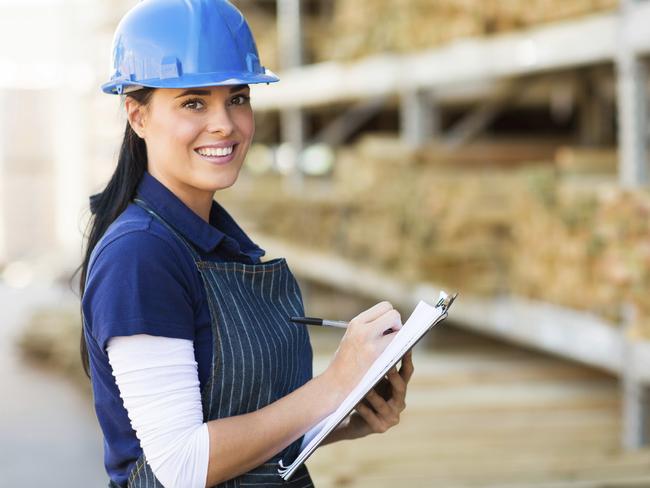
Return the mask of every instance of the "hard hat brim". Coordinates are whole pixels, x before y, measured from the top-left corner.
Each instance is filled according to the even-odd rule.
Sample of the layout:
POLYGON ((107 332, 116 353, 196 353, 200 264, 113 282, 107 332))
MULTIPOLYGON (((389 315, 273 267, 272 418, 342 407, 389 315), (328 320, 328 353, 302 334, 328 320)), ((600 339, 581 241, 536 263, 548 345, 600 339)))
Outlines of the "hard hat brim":
POLYGON ((185 88, 215 86, 221 86, 245 84, 274 83, 280 80, 276 74, 266 68, 264 73, 227 72, 211 73, 191 74, 173 78, 131 81, 129 80, 112 80, 102 85, 101 88, 104 93, 111 94, 120 94, 129 92, 128 87, 172 88, 185 88))

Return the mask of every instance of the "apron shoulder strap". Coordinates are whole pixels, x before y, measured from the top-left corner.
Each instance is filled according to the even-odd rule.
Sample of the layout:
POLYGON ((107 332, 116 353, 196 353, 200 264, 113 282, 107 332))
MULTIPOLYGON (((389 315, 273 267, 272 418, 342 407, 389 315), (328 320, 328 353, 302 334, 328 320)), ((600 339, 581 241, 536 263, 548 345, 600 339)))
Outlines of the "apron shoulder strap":
POLYGON ((200 256, 195 249, 185 238, 160 216, 143 200, 139 198, 134 198, 133 202, 141 207, 164 225, 175 237, 179 239, 182 244, 186 247, 191 254, 195 262, 202 261, 200 256))

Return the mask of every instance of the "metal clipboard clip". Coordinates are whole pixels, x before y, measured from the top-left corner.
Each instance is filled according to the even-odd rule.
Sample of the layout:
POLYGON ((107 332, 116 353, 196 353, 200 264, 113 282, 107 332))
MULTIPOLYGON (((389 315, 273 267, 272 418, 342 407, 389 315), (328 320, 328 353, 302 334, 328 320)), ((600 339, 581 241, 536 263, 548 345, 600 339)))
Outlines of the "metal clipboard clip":
POLYGON ((435 308, 442 307, 443 313, 447 313, 450 307, 457 297, 458 296, 457 292, 452 295, 449 295, 443 291, 441 291, 438 301, 435 306, 435 308))

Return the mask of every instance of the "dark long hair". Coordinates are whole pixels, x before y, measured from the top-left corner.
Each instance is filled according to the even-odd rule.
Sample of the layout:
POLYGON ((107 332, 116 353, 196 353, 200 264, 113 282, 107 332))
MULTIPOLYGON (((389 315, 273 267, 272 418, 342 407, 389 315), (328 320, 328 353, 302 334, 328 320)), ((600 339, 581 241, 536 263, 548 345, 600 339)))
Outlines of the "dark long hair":
MULTIPOLYGON (((101 192, 90 197, 90 205, 91 217, 84 235, 87 239, 83 261, 74 274, 81 270, 79 286, 80 297, 83 298, 90 256, 94 248, 107 229, 124 210, 134 196, 137 186, 147 167, 147 156, 145 142, 135 132, 127 121, 115 171, 105 189, 101 192)), ((90 372, 88 351, 83 329, 83 311, 79 310, 82 315, 82 324, 80 342, 80 351, 83 368, 86 375, 90 379, 90 372)), ((126 94, 144 106, 148 103, 154 88, 143 88, 126 94)))

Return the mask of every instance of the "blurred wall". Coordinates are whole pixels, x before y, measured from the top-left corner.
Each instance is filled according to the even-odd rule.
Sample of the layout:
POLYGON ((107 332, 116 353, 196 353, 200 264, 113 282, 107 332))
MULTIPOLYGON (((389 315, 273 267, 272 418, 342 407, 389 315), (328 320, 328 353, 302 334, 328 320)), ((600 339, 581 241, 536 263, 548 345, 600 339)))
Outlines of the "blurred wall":
POLYGON ((1 0, 0 5, 0 130, 0 266, 16 260, 37 260, 62 269, 76 265, 81 256, 81 240, 88 216, 88 196, 100 190, 114 167, 124 122, 118 98, 104 95, 98 87, 109 75, 111 41, 114 28, 119 19, 137 1, 73 0, 1 0))

